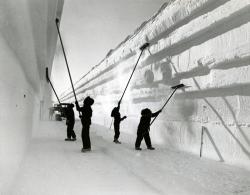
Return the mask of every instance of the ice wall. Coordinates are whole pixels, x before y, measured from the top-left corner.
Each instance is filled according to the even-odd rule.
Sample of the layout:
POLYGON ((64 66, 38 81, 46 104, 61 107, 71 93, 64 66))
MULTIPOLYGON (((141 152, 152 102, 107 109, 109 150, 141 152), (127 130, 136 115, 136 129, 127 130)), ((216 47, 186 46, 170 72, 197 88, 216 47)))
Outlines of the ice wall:
POLYGON ((45 66, 51 69, 57 38, 57 34, 55 24, 55 19, 56 15, 60 17, 64 0, 46 0, 42 1, 38 0, 0 0, 0 92, 0 162, 0 194, 5 194, 16 172, 24 154, 33 130, 34 131, 39 123, 39 119, 45 119, 48 114, 48 106, 51 102, 51 93, 48 85, 45 80, 45 66))
MULTIPOLYGON (((167 147, 183 150, 199 155, 200 151, 202 128, 204 131, 202 156, 229 163, 250 168, 250 84, 249 80, 250 72, 250 0, 174 0, 163 5, 161 9, 150 20, 143 23, 133 34, 129 36, 113 50, 96 66, 75 85, 79 100, 89 95, 95 98, 94 113, 94 122, 109 127, 111 120, 110 113, 113 107, 117 104, 139 54, 139 47, 147 41, 151 44, 148 50, 144 52, 141 60, 122 103, 121 113, 129 116, 121 125, 121 131, 136 135, 137 126, 139 122, 141 109, 147 107, 154 111, 158 110, 164 103, 170 92, 170 86, 182 83, 191 87, 177 93, 151 128, 151 132, 153 143, 163 144, 167 147)), ((72 93, 66 91, 62 97, 64 101, 74 101, 72 93)))

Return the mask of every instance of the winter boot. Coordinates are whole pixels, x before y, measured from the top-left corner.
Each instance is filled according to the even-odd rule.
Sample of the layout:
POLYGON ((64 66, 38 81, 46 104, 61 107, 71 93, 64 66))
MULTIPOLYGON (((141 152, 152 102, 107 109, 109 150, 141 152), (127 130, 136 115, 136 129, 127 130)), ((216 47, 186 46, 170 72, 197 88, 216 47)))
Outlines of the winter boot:
POLYGON ((118 144, 122 144, 121 143, 117 138, 116 140, 115 138, 114 143, 118 144))
POLYGON ((86 152, 91 151, 91 148, 85 148, 87 149, 82 148, 81 151, 82 152, 86 152))

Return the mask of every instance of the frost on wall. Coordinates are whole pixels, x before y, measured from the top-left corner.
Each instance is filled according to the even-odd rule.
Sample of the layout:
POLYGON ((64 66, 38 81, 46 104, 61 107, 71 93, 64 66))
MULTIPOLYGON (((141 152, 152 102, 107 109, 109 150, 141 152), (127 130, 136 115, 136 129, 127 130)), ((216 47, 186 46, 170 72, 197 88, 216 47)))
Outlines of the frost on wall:
POLYGON ((54 24, 55 14, 57 10, 57 6, 63 0, 49 0, 45 1, 33 0, 18 1, 14 0, 0 1, 0 47, 1 51, 0 58, 0 104, 1 108, 0 115, 0 157, 0 194, 8 194, 9 187, 14 179, 27 148, 33 131, 38 129, 39 119, 48 118, 48 106, 51 102, 51 98, 49 86, 45 79, 45 66, 51 68, 56 44, 57 33, 54 24))
MULTIPOLYGON (((116 48, 108 53, 107 57, 80 80, 76 84, 76 92, 80 100, 89 95, 95 98, 94 115, 94 122, 109 127, 111 122, 110 111, 117 104, 139 54, 139 47, 147 41, 151 43, 149 49, 145 51, 122 102, 121 113, 128 114, 128 119, 121 125, 121 130, 135 135, 140 116, 140 109, 147 107, 155 111, 163 105, 170 92, 170 86, 182 83, 191 87, 177 93, 151 128, 151 134, 154 143, 163 144, 170 147, 199 154, 200 150, 201 136, 202 129, 206 129, 204 134, 202 155, 209 158, 249 167, 250 163, 250 97, 250 85, 249 81, 250 71, 250 0, 175 0, 165 4, 150 20, 143 23, 133 34, 129 36, 116 48)), ((66 91, 62 97, 64 101, 74 101, 72 93, 66 91)))

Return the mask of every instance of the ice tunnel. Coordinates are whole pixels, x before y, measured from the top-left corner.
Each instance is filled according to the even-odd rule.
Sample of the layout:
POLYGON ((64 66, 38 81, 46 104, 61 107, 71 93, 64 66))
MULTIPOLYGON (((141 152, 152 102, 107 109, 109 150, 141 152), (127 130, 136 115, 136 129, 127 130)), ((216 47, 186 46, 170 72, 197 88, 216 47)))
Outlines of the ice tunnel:
MULTIPOLYGON (((81 187, 87 183, 91 186, 83 188, 87 194, 100 194, 97 188, 90 188, 97 184, 104 194, 139 194, 140 189, 144 189, 145 194, 232 194, 244 192, 249 193, 250 187, 249 173, 250 167, 250 16, 250 0, 171 0, 162 5, 158 12, 140 26, 122 42, 109 52, 103 60, 82 76, 74 85, 79 102, 83 101, 85 97, 90 96, 94 99, 92 123, 94 124, 93 131, 99 135, 93 139, 97 146, 88 158, 80 156, 77 149, 79 141, 69 147, 63 142, 52 140, 62 134, 61 129, 57 131, 56 127, 65 128, 61 123, 50 124, 39 133, 43 140, 33 139, 35 132, 41 130, 41 121, 48 120, 49 107, 53 104, 51 88, 45 77, 46 69, 51 73, 58 37, 54 19, 62 17, 64 0, 0 0, 0 92, 0 194, 7 194, 14 181, 17 185, 12 194, 70 194, 83 194, 81 187), (132 153, 131 138, 135 136, 142 109, 149 108, 155 112, 162 107, 172 91, 171 87, 182 83, 189 87, 178 90, 151 127, 150 133, 152 141, 161 148, 154 153, 132 153), (116 147, 105 141, 113 132, 111 110, 117 104, 133 68, 140 54, 140 47, 147 42, 150 44, 141 57, 121 104, 121 113, 128 116, 121 126, 121 133, 125 138, 121 147, 116 147), (24 155, 30 146, 34 146, 29 166, 24 165, 20 168, 24 155), (85 167, 84 172, 78 175, 64 170, 74 165, 73 172, 78 173, 85 167), (120 177, 129 187, 125 185, 118 186, 120 177), (83 185, 85 174, 91 178, 83 185), (54 131, 49 140, 45 141, 46 136, 54 131), (65 178, 72 181, 69 186, 65 183, 65 178), (34 152, 41 145, 40 154, 34 152), (211 161, 200 161, 200 156, 211 161), (142 163, 137 160, 142 159, 150 163, 142 163), (46 160, 55 157, 55 162, 46 160), (172 174, 161 174, 171 170, 172 174), (37 174, 28 171, 33 168, 37 174), (101 169, 102 165, 111 170, 101 169), (114 184, 118 188, 111 190, 114 184), (94 168, 90 165, 95 160, 94 168), (34 186, 39 186, 39 193, 34 186), (24 175, 22 169, 28 170, 24 175), (36 162, 40 162, 38 170, 36 162), (33 145, 27 145, 33 140, 33 145), (212 164, 218 162, 224 165, 212 164), (177 182, 181 182, 182 188, 177 182), (89 172, 94 171, 95 175, 89 172)), ((71 88, 64 91, 59 97, 61 102, 76 102, 71 88)))
MULTIPOLYGON (((202 155, 217 160, 248 167, 250 157, 249 104, 250 44, 249 1, 227 0, 216 1, 212 0, 193 1, 178 0, 165 3, 157 13, 139 27, 134 33, 130 35, 114 49, 86 75, 81 78, 75 85, 77 95, 81 100, 88 95, 96 99, 94 118, 95 123, 109 127, 111 123, 110 111, 118 102, 123 90, 135 64, 140 52, 139 48, 146 42, 150 43, 149 48, 144 52, 126 93, 121 108, 123 113, 128 114, 128 119, 123 124, 122 131, 135 135, 141 110, 146 107, 156 111, 163 105, 171 91, 169 87, 181 83, 191 87, 179 91, 157 120, 152 127, 151 134, 155 142, 162 144, 168 147, 186 151, 199 155, 200 149, 202 132, 206 132, 203 137, 203 148, 202 155)), ((62 101, 74 101, 71 89, 65 91, 61 96, 62 101)))
POLYGON ((0 160, 0 189, 7 188, 17 170, 28 143, 32 135, 32 131, 36 130, 40 120, 47 118, 48 108, 51 104, 51 93, 48 85, 45 79, 45 67, 51 69, 57 40, 57 34, 55 26, 55 17, 60 17, 62 12, 63 0, 47 0, 43 1, 35 0, 22 0, 18 1, 12 0, 8 1, 0 0, 0 7, 1 16, 0 23, 0 43, 1 51, 0 58, 1 66, 0 75, 1 79, 0 84, 1 93, 0 98, 1 109, 0 120, 0 160))

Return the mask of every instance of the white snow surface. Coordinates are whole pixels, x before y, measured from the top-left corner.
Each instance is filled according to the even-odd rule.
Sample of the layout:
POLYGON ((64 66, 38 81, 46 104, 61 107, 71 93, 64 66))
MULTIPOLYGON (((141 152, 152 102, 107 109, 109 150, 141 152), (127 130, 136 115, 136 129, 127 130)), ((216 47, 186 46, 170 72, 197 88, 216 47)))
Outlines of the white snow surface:
POLYGON ((182 152, 170 150, 161 146, 154 145, 157 149, 154 151, 147 150, 144 143, 142 143, 143 151, 134 151, 134 145, 135 137, 122 133, 120 137, 122 144, 118 145, 113 143, 113 130, 97 125, 91 125, 91 133, 92 151, 87 153, 81 153, 81 143, 80 132, 81 126, 78 121, 75 127, 77 138, 77 142, 65 142, 66 132, 66 127, 64 122, 42 122, 39 129, 37 129, 24 159, 20 166, 20 170, 13 183, 11 189, 7 194, 20 195, 37 195, 35 194, 48 195, 64 194, 83 195, 99 194, 110 195, 137 195, 141 194, 148 195, 156 195, 160 194, 175 195, 201 195, 216 194, 220 195, 239 194, 243 195, 250 194, 250 171, 218 162, 206 159, 201 159, 197 156, 182 152))
MULTIPOLYGON (((250 0, 170 0, 157 13, 139 27, 98 64, 74 84, 79 103, 87 96, 91 96, 95 101, 92 121, 109 128, 111 121, 110 112, 117 104, 129 79, 135 64, 138 64, 122 100, 120 112, 129 116, 122 124, 121 131, 135 135, 141 110, 148 107, 154 112, 162 108, 171 93, 170 87, 182 83, 189 87, 178 90, 151 128, 151 136, 155 143, 164 145, 175 150, 187 151, 199 155, 202 129, 207 129, 203 141, 202 156, 215 160, 220 159, 228 164, 240 166, 250 169, 250 106, 250 84, 249 80, 250 74, 250 0), (140 48, 146 42, 150 42, 149 46, 142 54, 140 59, 140 48)), ((74 95, 70 87, 61 97, 61 102, 75 102, 74 95)))

